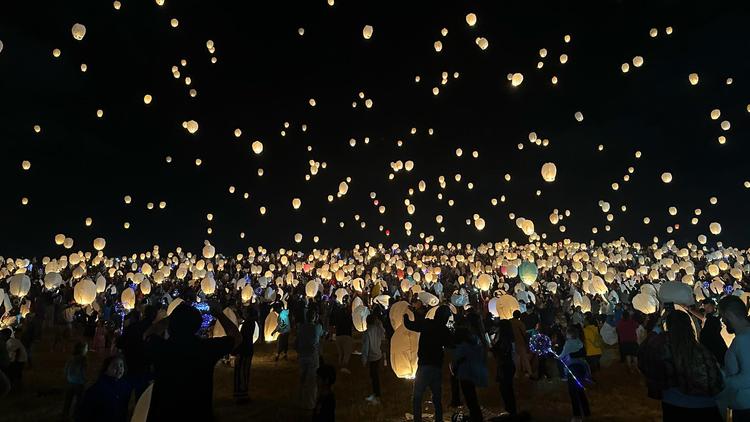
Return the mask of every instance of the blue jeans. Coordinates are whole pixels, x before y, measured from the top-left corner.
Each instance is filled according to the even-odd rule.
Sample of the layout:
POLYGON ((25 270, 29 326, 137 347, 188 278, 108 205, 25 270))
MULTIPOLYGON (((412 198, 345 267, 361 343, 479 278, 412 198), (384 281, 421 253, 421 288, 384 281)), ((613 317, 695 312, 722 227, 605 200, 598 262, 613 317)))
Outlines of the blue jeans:
POLYGON ((413 404, 414 418, 414 422, 422 422, 421 411, 423 394, 429 386, 432 394, 432 399, 435 410, 435 421, 442 421, 443 414, 441 401, 442 387, 442 368, 431 366, 419 366, 416 373, 414 388, 413 404))

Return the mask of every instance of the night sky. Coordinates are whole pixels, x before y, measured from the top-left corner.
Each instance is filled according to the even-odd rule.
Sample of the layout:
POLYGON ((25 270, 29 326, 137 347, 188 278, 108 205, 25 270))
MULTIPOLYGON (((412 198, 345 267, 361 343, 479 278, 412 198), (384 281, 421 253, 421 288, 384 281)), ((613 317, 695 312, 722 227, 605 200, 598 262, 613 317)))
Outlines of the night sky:
POLYGON ((384 242, 418 243, 420 233, 435 236, 435 242, 529 241, 508 214, 531 219, 548 240, 610 241, 624 235, 628 240, 696 242, 698 234, 737 247, 750 247, 750 201, 748 151, 750 87, 750 12, 740 1, 373 1, 351 0, 259 1, 167 0, 162 7, 148 0, 122 0, 119 11, 108 1, 23 1, 0 3, 0 129, 1 225, 0 256, 38 256, 92 249, 93 238, 105 237, 109 256, 179 246, 197 252, 207 239, 222 253, 242 252, 249 246, 312 248, 384 242), (539 170, 546 161, 557 164, 556 182, 545 183, 539 170), (413 160, 413 171, 400 171, 389 181, 390 162, 413 160), (352 178, 347 195, 328 202, 346 176, 352 178), (71 251, 53 243, 58 232, 76 241, 71 251), (464 222, 476 212, 487 222, 483 232, 464 222), (555 227, 548 219, 553 209, 572 213, 555 227), (70 28, 78 22, 88 29, 82 41, 74 40, 70 28), (306 182, 310 160, 328 164, 306 182), (505 75, 522 72, 524 83, 514 88, 505 75), (528 142, 532 130, 550 143, 545 147, 528 142), (193 119, 200 129, 192 135, 181 125, 193 119), (260 155, 253 154, 251 144, 258 139, 265 147, 260 155), (718 237, 708 232, 711 221, 723 226, 718 237), (613 221, 596 204, 610 202, 613 221), (372 191, 386 211, 381 215, 369 195, 372 191), (365 24, 375 28, 369 41, 362 36, 365 24), (474 41, 486 37, 490 46, 482 51, 474 41), (478 17, 474 28, 465 21, 470 11, 478 17), (670 171, 674 181, 665 185, 659 176, 670 171), (413 215, 407 214, 406 197, 417 207, 413 215), (696 207, 702 209, 696 225, 690 224, 696 207), (689 83, 691 72, 701 77, 697 86, 689 83), (303 201, 299 211, 291 207, 295 196, 303 201), (719 120, 709 118, 712 109, 721 109, 719 120), (406 221, 414 224, 410 237, 403 228, 406 221), (633 66, 634 56, 643 56, 643 66, 633 66), (635 169, 628 182, 622 181, 631 165, 635 169), (416 190, 420 179, 426 182, 426 192, 416 190), (434 217, 443 215, 443 234, 434 217), (295 232, 304 235, 301 244, 294 243, 295 232), (732 124, 727 132, 719 126, 725 120, 732 124), (442 174, 447 180, 443 190, 437 180, 442 174), (578 110, 585 116, 581 123, 573 117, 578 110), (493 207, 490 199, 507 197, 493 207), (666 227, 680 225, 671 235, 666 227), (440 39, 442 52, 432 46, 440 39))

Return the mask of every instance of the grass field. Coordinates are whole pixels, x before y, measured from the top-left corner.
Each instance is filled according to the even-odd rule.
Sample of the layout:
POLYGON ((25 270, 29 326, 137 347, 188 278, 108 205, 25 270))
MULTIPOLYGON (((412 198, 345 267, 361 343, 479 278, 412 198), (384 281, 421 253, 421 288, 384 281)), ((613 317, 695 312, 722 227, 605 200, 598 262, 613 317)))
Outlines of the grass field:
MULTIPOLYGON (((295 352, 290 352, 288 361, 273 362, 274 344, 258 344, 253 364, 251 386, 252 403, 239 406, 232 401, 232 369, 220 362, 215 369, 214 407, 217 421, 308 421, 310 416, 295 405, 298 382, 298 369, 295 352)), ((34 349, 34 366, 24 372, 24 389, 0 399, 0 421, 38 422, 60 421, 64 387, 63 367, 68 355, 60 352, 52 353, 47 339, 43 339, 34 349)), ((641 376, 629 374, 616 358, 616 350, 608 350, 603 359, 603 369, 595 375, 596 384, 587 387, 592 410, 591 421, 660 421, 659 402, 646 398, 645 385, 641 376)), ((372 406, 363 399, 370 394, 369 376, 356 355, 350 362, 351 375, 340 373, 334 389, 337 401, 337 420, 357 422, 372 421, 404 421, 406 413, 411 413, 411 381, 396 378, 390 368, 383 368, 381 379, 383 394, 381 406, 372 406)), ((530 412, 534 421, 570 421, 571 411, 565 383, 558 380, 550 382, 518 378, 515 385, 519 408, 530 412)), ((498 387, 491 378, 491 386, 479 390, 480 402, 487 415, 498 415, 503 409, 498 387)), ((89 380, 94 380, 102 356, 94 352, 89 352, 89 380)), ((447 419, 452 411, 446 407, 451 397, 446 367, 444 377, 443 400, 447 419)), ((327 362, 335 362, 336 353, 334 343, 329 341, 323 345, 323 355, 327 362)), ((490 373, 494 375, 494 361, 490 358, 490 373)), ((423 414, 433 413, 432 407, 428 404, 423 414)))

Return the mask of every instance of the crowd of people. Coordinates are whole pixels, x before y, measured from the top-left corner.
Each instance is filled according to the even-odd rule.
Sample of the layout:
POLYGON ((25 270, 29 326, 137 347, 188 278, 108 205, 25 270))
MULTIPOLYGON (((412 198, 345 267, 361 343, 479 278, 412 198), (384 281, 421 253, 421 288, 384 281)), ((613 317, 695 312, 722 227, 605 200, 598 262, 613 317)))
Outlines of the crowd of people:
POLYGON ((495 380, 504 409, 501 420, 527 420, 534 408, 516 394, 515 385, 521 377, 540 382, 558 380, 566 382, 573 422, 592 416, 586 389, 595 383, 605 350, 616 350, 626 370, 644 377, 649 397, 661 401, 665 422, 692 417, 719 421, 730 411, 735 421, 750 421, 750 336, 745 279, 750 269, 745 263, 746 252, 730 248, 710 250, 693 245, 681 249, 672 244, 646 247, 621 241, 601 245, 565 243, 517 245, 507 242, 472 247, 467 245, 368 246, 347 250, 318 250, 308 253, 248 249, 248 254, 225 258, 204 249, 202 257, 177 251, 162 257, 157 249, 133 257, 107 258, 101 254, 81 253, 59 259, 27 260, 1 259, 0 302, 3 306, 0 355, 0 394, 23 388, 23 368, 38 364, 34 347, 43 331, 53 333, 52 347, 71 354, 63 372, 66 385, 61 417, 78 421, 100 420, 103 414, 116 421, 129 420, 132 400, 150 394, 147 421, 212 419, 213 369, 224 358, 234 366, 234 399, 239 406, 250 403, 255 341, 276 342, 275 360, 288 360, 290 347, 295 351, 299 370, 297 406, 309 411, 313 421, 336 420, 336 376, 348 376, 355 350, 369 375, 371 395, 363 399, 373 406, 381 405, 383 368, 390 364, 396 376, 414 378, 411 410, 414 420, 422 420, 425 393, 429 388, 435 420, 444 420, 442 393, 444 377, 450 380, 453 416, 468 421, 486 420, 476 389, 490 386, 490 360, 494 360, 495 380), (680 303, 657 295, 667 283, 690 285, 691 296, 680 303), (87 356, 93 349, 107 355, 97 380, 87 380, 87 356), (101 285, 92 301, 87 304, 75 287, 87 277, 101 285), (323 359, 321 348, 325 341, 335 342, 336 359, 323 359), (11 275, 26 274, 31 282, 27 288, 13 284, 11 275), (49 273, 60 274, 61 283, 50 283, 49 273), (395 342, 403 332, 414 341, 395 342))

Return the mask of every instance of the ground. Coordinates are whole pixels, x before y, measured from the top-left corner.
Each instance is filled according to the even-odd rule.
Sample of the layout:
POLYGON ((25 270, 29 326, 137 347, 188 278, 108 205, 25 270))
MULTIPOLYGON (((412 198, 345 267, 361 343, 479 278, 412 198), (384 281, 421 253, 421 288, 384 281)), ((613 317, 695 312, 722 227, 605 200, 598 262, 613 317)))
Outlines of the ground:
MULTIPOLYGON (((214 395, 215 412, 218 421, 307 421, 310 417, 295 405, 298 371, 296 353, 290 352, 289 361, 274 362, 273 357, 274 344, 257 344, 255 358, 253 362, 251 388, 252 404, 237 406, 232 400, 232 369, 221 362, 216 366, 214 395)), ((51 352, 47 338, 35 346, 34 366, 24 372, 24 389, 0 399, 0 421, 60 421, 64 387, 63 367, 69 353, 51 352)), ((614 350, 608 350, 603 361, 603 368, 595 377, 596 384, 587 387, 592 413, 591 421, 660 421, 659 402, 647 398, 642 376, 628 373, 622 364, 617 361, 614 350)), ((352 372, 349 376, 338 371, 338 379, 334 388, 337 402, 337 421, 403 421, 407 413, 411 414, 411 397, 412 381, 395 378, 390 368, 383 368, 381 375, 383 397, 381 406, 371 406, 363 399, 371 393, 368 373, 355 355, 349 364, 352 372)), ((519 407, 530 412, 533 420, 548 421, 570 421, 571 411, 565 384, 560 381, 538 382, 520 378, 515 381, 519 407)), ((498 415, 503 409, 497 385, 491 380, 490 386, 479 390, 480 403, 488 415, 498 415)), ((101 353, 90 352, 89 380, 94 380, 102 357, 101 353)), ((327 362, 335 362, 335 343, 328 341, 323 346, 323 355, 327 362)), ((450 392, 446 367, 444 379, 443 395, 446 417, 450 416, 448 407, 450 392)), ((494 362, 490 357, 490 372, 494 374, 494 362)), ((432 413, 432 408, 428 403, 424 414, 432 413)))

